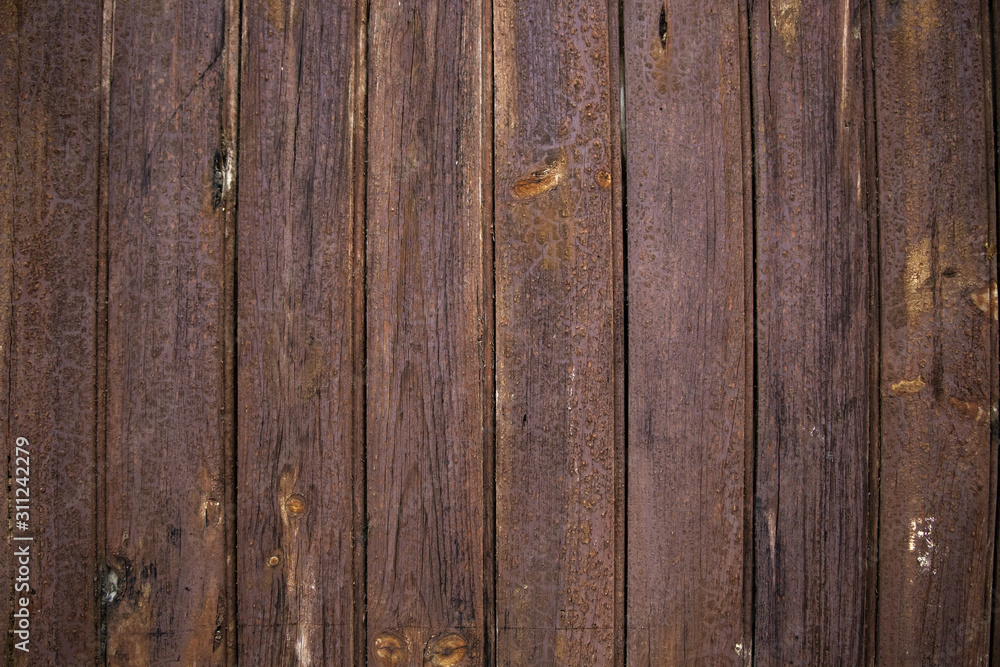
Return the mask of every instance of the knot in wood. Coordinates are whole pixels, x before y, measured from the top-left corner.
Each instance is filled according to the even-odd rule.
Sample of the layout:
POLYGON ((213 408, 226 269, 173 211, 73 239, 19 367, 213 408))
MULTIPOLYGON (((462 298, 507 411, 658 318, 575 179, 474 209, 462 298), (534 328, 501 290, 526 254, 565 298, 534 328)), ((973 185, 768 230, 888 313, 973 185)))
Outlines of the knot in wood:
POLYGON ((468 653, 468 641, 459 633, 449 632, 430 639, 426 645, 424 658, 425 664, 429 664, 435 667, 457 667, 468 653))

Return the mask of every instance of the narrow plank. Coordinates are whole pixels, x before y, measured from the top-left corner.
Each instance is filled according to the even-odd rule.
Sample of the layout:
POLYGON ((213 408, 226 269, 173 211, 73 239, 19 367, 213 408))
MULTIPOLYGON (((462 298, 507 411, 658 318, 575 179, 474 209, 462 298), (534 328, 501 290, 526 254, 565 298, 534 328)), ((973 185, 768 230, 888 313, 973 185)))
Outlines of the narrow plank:
POLYGON ((488 351, 483 277, 489 195, 484 192, 484 170, 491 161, 484 128, 489 81, 484 78, 483 4, 477 0, 454 0, 450 2, 378 0, 371 2, 369 25, 367 308, 368 660, 378 665, 484 664, 484 462, 487 398, 483 393, 488 351))
POLYGON ((698 0, 662 2, 637 1, 626 4, 624 26, 627 165, 629 349, 628 662, 635 665, 740 665, 750 650, 750 637, 744 637, 744 478, 746 457, 753 454, 746 440, 747 374, 745 267, 740 15, 737 3, 698 0))
POLYGON ((101 99, 101 3, 0 2, 0 326, 1 377, 0 422, 10 487, 6 517, 15 522, 7 532, 0 565, 3 569, 2 612, 9 631, 23 597, 28 603, 28 654, 16 648, 27 637, 7 634, 0 651, 3 664, 93 664, 97 658, 97 600, 94 593, 96 506, 95 483, 96 324, 98 189, 101 99), (11 554, 28 547, 28 581, 14 571, 23 563, 11 554), (14 446, 23 438, 28 444, 27 470, 14 446), (29 495, 27 509, 15 501, 29 495))
POLYGON ((625 151, 624 104, 623 88, 625 67, 622 56, 624 7, 622 3, 609 7, 609 79, 612 83, 609 119, 611 127, 611 165, 617 165, 622 175, 611 183, 611 220, 613 331, 614 431, 614 553, 614 613, 613 664, 617 667, 623 667, 626 662, 627 622, 626 586, 627 572, 627 373, 626 353, 627 337, 626 312, 625 245, 626 241, 624 200, 626 175, 623 160, 625 151), (617 101, 614 82, 618 82, 617 101))
MULTIPOLYGON (((993 148, 994 154, 993 173, 994 179, 993 184, 995 194, 1000 187, 1000 143, 996 140, 1000 133, 1000 111, 997 107, 997 100, 1000 93, 1000 12, 994 8, 991 12, 992 26, 991 56, 992 60, 992 78, 993 148)), ((1000 555, 996 547, 997 536, 1000 535, 1000 503, 998 503, 998 491, 995 485, 991 495, 993 499, 994 527, 994 563, 993 567, 991 647, 989 655, 1000 657, 1000 555)), ((1000 443, 1000 418, 999 408, 991 414, 991 441, 994 448, 993 456, 998 458, 1000 443)), ((1000 233, 1000 215, 995 214, 991 242, 994 249, 992 256, 993 262, 999 262, 995 251, 1000 233)), ((992 405, 1000 406, 1000 377, 994 376, 991 383, 993 390, 992 405)), ((992 271, 1000 272, 997 267, 991 267, 992 271)), ((1000 358, 1000 349, 994 353, 1000 358)))
POLYGON ((276 665, 353 665, 354 580, 364 575, 354 567, 353 454, 360 445, 355 430, 355 293, 356 289, 354 127, 357 112, 353 95, 357 33, 355 4, 347 1, 282 3, 254 0, 245 3, 239 151, 238 451, 240 663, 276 665))
POLYGON ((226 371, 228 284, 226 225, 231 151, 222 130, 232 123, 226 118, 227 20, 224 1, 173 0, 161 3, 117 3, 114 13, 109 134, 108 248, 107 489, 106 547, 109 572, 105 591, 108 665, 172 663, 218 665, 226 663, 226 452, 231 420, 226 414, 226 371))
POLYGON ((619 129, 611 124, 611 107, 618 104, 617 84, 611 81, 609 27, 608 4, 598 1, 537 3, 494 2, 495 68, 497 415, 496 477, 497 553, 497 665, 562 664, 611 665, 615 659, 615 396, 613 188, 621 176, 611 145, 619 141, 619 129))
POLYGON ((869 430, 870 322, 869 228, 866 193, 872 181, 866 171, 863 57, 859 0, 777 0, 752 7, 751 33, 755 161, 757 360, 758 398, 755 528, 756 550, 756 610, 754 651, 756 664, 859 664, 863 656, 868 534, 869 430))
POLYGON ((996 423, 997 359, 995 224, 992 134, 990 24, 987 2, 969 0, 948 5, 878 0, 873 4, 875 83, 878 130, 879 218, 882 298, 882 476, 879 556, 878 661, 912 664, 985 664, 989 658, 989 595, 993 572, 994 494, 996 481, 996 441, 989 432, 996 423))

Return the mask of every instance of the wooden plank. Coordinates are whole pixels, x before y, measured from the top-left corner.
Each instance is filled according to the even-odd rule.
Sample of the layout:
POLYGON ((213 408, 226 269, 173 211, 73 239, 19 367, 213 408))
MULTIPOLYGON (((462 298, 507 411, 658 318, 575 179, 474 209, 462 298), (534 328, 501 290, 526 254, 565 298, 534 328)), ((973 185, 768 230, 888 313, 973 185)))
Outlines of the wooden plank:
POLYGON ((496 480, 497 548, 497 664, 611 664, 615 661, 615 492, 614 241, 611 185, 619 180, 619 168, 611 159, 620 131, 611 124, 611 107, 619 102, 611 72, 608 5, 602 2, 519 3, 499 0, 494 4, 495 58, 497 417, 496 480))
POLYGON ((178 1, 117 4, 114 15, 109 138, 107 486, 107 663, 113 665, 180 663, 217 665, 227 662, 226 485, 231 417, 226 415, 226 375, 231 301, 226 231, 230 195, 232 147, 223 130, 231 126, 226 46, 236 16, 225 14, 225 2, 178 1))
POLYGON ((866 169, 863 57, 859 0, 775 0, 752 8, 751 35, 756 178, 756 275, 758 415, 756 482, 756 609, 754 655, 756 664, 859 664, 863 657, 868 529, 870 345, 870 249, 866 191, 873 185, 866 169))
POLYGON ((746 296, 740 31, 739 6, 726 2, 639 2, 625 5, 625 81, 627 153, 629 334, 628 662, 637 665, 699 664, 740 665, 750 650, 750 637, 744 637, 744 475, 747 456, 753 456, 746 437, 747 387, 746 296))
POLYGON ((989 598, 993 567, 994 499, 996 479, 996 441, 989 432, 996 423, 997 358, 995 226, 989 10, 985 2, 969 0, 940 7, 930 3, 877 1, 873 4, 882 305, 882 479, 879 554, 879 605, 878 660, 912 664, 985 664, 989 658, 989 598))
POLYGON ((95 462, 97 233, 98 227, 98 169, 101 103, 101 3, 15 2, 0 2, 0 359, 0 425, 10 486, 6 515, 13 524, 6 532, 0 565, 3 569, 2 612, 8 628, 23 631, 19 611, 27 608, 28 636, 8 633, 0 649, 3 664, 89 664, 97 660, 97 600, 94 594, 96 513, 95 462), (27 442, 27 462, 14 446, 27 442), (27 563, 12 554, 27 547, 27 563), (23 564, 30 570, 27 578, 16 570, 23 564))
POLYGON ((491 162, 484 125, 490 81, 485 80, 483 6, 478 0, 438 2, 381 0, 370 3, 369 48, 367 397, 368 565, 368 660, 378 665, 484 665, 484 462, 487 364, 486 287, 483 274, 488 230, 489 193, 484 190, 484 170, 491 162))
POLYGON ((239 183, 238 414, 239 602, 241 663, 276 665, 354 664, 354 579, 364 575, 354 567, 353 464, 357 447, 355 393, 360 390, 355 373, 356 292, 354 126, 357 116, 353 94, 357 29, 354 3, 314 1, 280 4, 255 0, 244 4, 245 41, 243 48, 239 183))

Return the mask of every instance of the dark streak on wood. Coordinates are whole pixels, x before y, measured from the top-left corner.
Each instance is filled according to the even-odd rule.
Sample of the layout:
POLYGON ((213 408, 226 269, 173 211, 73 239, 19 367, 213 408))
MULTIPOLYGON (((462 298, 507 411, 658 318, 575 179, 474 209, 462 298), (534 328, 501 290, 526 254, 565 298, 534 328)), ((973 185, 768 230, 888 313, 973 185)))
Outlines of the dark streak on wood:
POLYGON ((0 427, 9 484, 5 492, 7 521, 15 521, 18 468, 14 447, 19 436, 29 440, 29 531, 4 529, 1 606, 6 638, 0 645, 0 660, 5 664, 87 664, 97 660, 97 606, 93 591, 97 500, 95 487, 96 315, 98 203, 97 159, 100 153, 101 73, 101 15, 99 3, 15 2, 0 2, 0 360, 0 427), (24 597, 30 600, 30 654, 14 650, 12 600, 24 597), (10 554, 30 544, 31 593, 14 590, 17 562, 10 554), (14 542, 12 536, 33 535, 33 542, 14 542))
POLYGON ((624 203, 626 171, 623 160, 624 146, 624 134, 621 85, 624 73, 623 53, 622 4, 609 6, 608 23, 609 80, 611 84, 609 111, 611 162, 615 176, 607 171, 598 171, 598 186, 611 189, 611 222, 613 326, 614 410, 614 553, 614 615, 613 666, 624 667, 626 660, 627 628, 626 590, 627 570, 627 485, 626 444, 627 440, 626 311, 625 244, 626 240, 624 203))
POLYGON ((226 197, 213 199, 214 157, 224 149, 226 14, 223 1, 119 4, 114 15, 109 137, 109 257, 107 447, 107 559, 119 587, 107 607, 107 661, 110 666, 174 662, 221 665, 228 661, 220 641, 220 617, 226 608, 225 454, 230 433, 225 381, 227 299, 226 214, 218 206, 226 197))
POLYGON ((744 417, 744 429, 746 448, 744 455, 743 544, 742 594, 743 598, 743 636, 750 639, 743 646, 743 663, 745 667, 754 665, 755 607, 755 532, 754 513, 756 494, 757 412, 756 295, 756 252, 755 213, 756 191, 752 94, 753 86, 750 45, 751 41, 749 7, 747 2, 739 2, 740 58, 740 84, 743 217, 744 303, 744 347, 745 351, 744 398, 747 407, 744 417))
POLYGON ((354 664, 356 572, 355 558, 354 465, 357 440, 357 280, 357 233, 354 129, 358 111, 354 92, 358 29, 356 3, 309 0, 298 4, 256 0, 245 3, 240 124, 238 290, 238 499, 241 521, 238 528, 240 663, 277 665, 354 664))
POLYGON ((996 439, 990 432, 996 418, 997 374, 997 320, 977 307, 971 296, 996 281, 995 235, 994 163, 990 90, 989 12, 986 1, 972 0, 944 5, 877 0, 873 11, 876 106, 878 117, 879 196, 882 302, 882 447, 879 588, 878 660, 930 664, 984 664, 989 656, 989 592, 992 578, 996 476, 996 439))
POLYGON ((744 526, 747 388, 746 318, 740 15, 735 3, 694 1, 670 3, 669 29, 657 35, 657 16, 664 22, 661 2, 630 2, 625 13, 626 96, 628 101, 629 327, 629 627, 628 660, 635 665, 700 664, 741 665, 751 642, 744 634, 744 526))
POLYGON ((871 326, 869 319, 869 227, 867 219, 863 66, 859 1, 776 0, 755 4, 751 21, 755 158, 756 162, 758 418, 757 500, 755 509, 757 610, 754 647, 756 664, 858 664, 863 651, 867 553, 869 364, 871 326))
POLYGON ((864 92, 864 140, 865 156, 864 177, 867 184, 864 195, 864 203, 868 226, 868 264, 869 284, 868 297, 869 339, 868 357, 871 361, 868 366, 868 415, 867 434, 869 439, 866 568, 863 648, 861 657, 866 667, 875 667, 877 656, 878 608, 878 556, 880 492, 881 486, 881 393, 879 389, 881 378, 880 360, 881 356, 881 283, 879 258, 877 121, 876 117, 872 13, 871 0, 861 0, 859 10, 864 92))
POLYGON ((497 469, 497 610, 498 664, 613 664, 616 616, 615 325, 614 195, 609 185, 620 180, 619 165, 612 162, 619 133, 611 124, 612 92, 608 5, 602 2, 519 3, 499 0, 494 3, 496 100, 497 469), (520 198, 514 186, 543 165, 556 166, 559 176, 554 186, 530 199, 520 198))
POLYGON ((367 167, 367 111, 368 81, 367 63, 369 0, 357 0, 355 4, 355 55, 353 77, 354 84, 353 101, 355 110, 353 134, 354 148, 353 162, 354 176, 354 223, 352 243, 352 377, 352 477, 353 493, 352 524, 354 549, 352 590, 354 615, 352 656, 355 665, 365 665, 367 659, 367 507, 366 442, 366 263, 367 167))

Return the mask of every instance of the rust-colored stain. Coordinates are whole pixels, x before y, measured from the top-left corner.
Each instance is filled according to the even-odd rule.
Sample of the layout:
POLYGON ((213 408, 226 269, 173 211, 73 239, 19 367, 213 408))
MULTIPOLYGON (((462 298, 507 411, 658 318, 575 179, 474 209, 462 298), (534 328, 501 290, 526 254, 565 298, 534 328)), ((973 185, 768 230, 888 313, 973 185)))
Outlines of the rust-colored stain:
POLYGON ((951 396, 950 401, 953 407, 962 415, 968 418, 973 419, 978 422, 982 419, 985 413, 981 404, 977 402, 964 401, 951 396))
POLYGON ((997 322, 998 316, 998 288, 996 282, 992 282, 989 286, 984 287, 971 294, 971 300, 980 310, 989 315, 997 322))
POLYGON ((556 187, 565 175, 568 162, 568 152, 564 149, 560 149, 556 157, 543 166, 532 171, 518 180, 511 189, 515 198, 523 200, 530 200, 556 187))
POLYGON ((599 170, 595 176, 596 181, 599 186, 603 188, 608 188, 611 184, 611 174, 604 170, 599 170))
POLYGON ((916 379, 910 380, 901 380, 895 383, 890 386, 890 392, 895 395, 900 396, 915 394, 926 386, 926 383, 919 374, 916 379))
POLYGON ((448 633, 429 639, 425 650, 424 659, 425 663, 437 667, 456 667, 461 663, 468 653, 468 642, 463 636, 457 633, 448 633))

